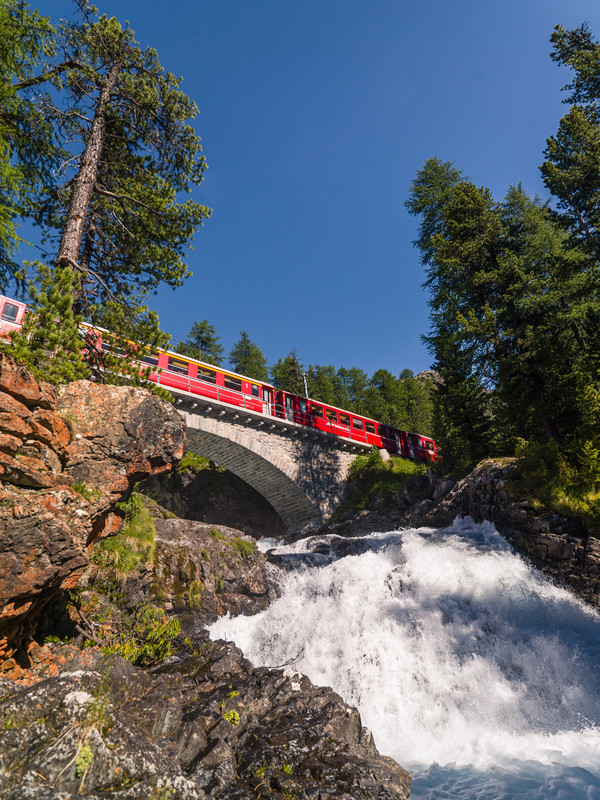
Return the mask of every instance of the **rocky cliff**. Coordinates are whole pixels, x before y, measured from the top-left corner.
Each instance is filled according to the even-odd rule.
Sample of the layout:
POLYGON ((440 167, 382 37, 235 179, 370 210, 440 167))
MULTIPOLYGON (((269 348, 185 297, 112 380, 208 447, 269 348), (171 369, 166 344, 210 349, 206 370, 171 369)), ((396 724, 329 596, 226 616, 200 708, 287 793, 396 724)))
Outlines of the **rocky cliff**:
POLYGON ((75 586, 88 563, 89 550, 96 540, 119 528, 123 517, 116 504, 141 479, 166 470, 183 454, 184 428, 179 415, 164 402, 140 389, 100 386, 84 381, 58 388, 35 381, 27 371, 4 355, 0 361, 0 653, 6 668, 9 655, 27 664, 27 651, 43 608, 60 592, 75 586))
POLYGON ((525 555, 535 566, 594 606, 600 608, 600 531, 586 528, 580 521, 554 513, 542 513, 533 508, 532 504, 518 495, 514 483, 514 459, 484 461, 467 477, 453 486, 451 490, 437 501, 426 501, 412 510, 410 517, 420 524, 436 526, 449 524, 458 516, 470 516, 477 522, 489 519, 521 555, 525 555))

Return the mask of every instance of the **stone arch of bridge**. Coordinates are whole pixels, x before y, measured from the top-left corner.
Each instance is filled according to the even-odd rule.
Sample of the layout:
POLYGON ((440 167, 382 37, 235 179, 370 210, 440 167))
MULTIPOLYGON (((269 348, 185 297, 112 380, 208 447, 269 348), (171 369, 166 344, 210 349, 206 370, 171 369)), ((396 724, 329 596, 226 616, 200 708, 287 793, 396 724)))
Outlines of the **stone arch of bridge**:
POLYGON ((319 523, 339 505, 343 496, 348 468, 354 456, 326 443, 298 438, 278 432, 268 432, 244 424, 183 411, 187 427, 188 449, 208 458, 230 471, 258 491, 270 504, 281 518, 288 531, 300 529, 311 523, 319 523))

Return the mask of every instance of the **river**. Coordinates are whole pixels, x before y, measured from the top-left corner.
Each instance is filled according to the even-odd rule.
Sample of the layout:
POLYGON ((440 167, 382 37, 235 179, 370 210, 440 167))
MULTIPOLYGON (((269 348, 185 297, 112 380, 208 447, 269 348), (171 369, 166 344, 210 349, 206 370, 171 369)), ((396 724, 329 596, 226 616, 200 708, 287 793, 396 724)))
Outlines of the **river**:
POLYGON ((350 541, 334 537, 306 540, 278 549, 289 569, 274 568, 282 595, 266 611, 253 617, 222 618, 210 628, 212 637, 233 640, 255 665, 278 666, 294 660, 291 668, 305 673, 315 684, 332 686, 347 702, 357 706, 381 753, 391 756, 413 773, 412 800, 491 800, 600 800, 600 616, 530 567, 489 524, 476 525, 467 519, 441 530, 425 528, 377 534, 350 541))

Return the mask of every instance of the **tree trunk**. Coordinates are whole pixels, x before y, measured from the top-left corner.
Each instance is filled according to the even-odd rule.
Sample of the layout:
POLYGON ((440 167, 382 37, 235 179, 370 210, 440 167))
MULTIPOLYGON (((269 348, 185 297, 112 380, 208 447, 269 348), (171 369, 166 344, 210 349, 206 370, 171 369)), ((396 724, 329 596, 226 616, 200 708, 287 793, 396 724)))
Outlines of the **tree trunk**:
POLYGON ((71 198, 57 258, 58 268, 70 267, 80 271, 79 256, 88 210, 97 176, 98 166, 103 147, 106 122, 106 108, 123 66, 123 61, 115 61, 112 65, 105 84, 101 91, 97 102, 93 121, 85 151, 81 159, 79 170, 75 178, 71 198))

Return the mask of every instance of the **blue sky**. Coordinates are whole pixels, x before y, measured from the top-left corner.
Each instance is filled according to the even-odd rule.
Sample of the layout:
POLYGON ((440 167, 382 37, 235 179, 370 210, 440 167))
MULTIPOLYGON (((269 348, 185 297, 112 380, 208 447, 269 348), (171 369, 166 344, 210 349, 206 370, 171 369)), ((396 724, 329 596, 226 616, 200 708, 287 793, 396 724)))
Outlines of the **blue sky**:
MULTIPOLYGON (((195 122, 210 169, 194 197, 214 209, 212 217, 197 234, 188 264, 194 275, 178 290, 163 289, 152 302, 175 342, 184 337, 195 320, 209 318, 228 351, 244 328, 272 363, 295 347, 302 362, 361 368, 371 374, 381 366, 397 374, 406 367, 418 373, 432 361, 419 338, 427 329, 427 300, 418 253, 412 246, 417 223, 403 208, 410 182, 429 156, 452 161, 479 185, 486 185, 500 199, 510 184, 521 181, 528 192, 547 196, 538 173, 546 138, 554 133, 564 109, 560 90, 569 75, 550 60, 549 36, 557 23, 571 28, 587 20, 600 38, 600 7, 597 0, 418 0, 104 0, 96 0, 100 11, 130 22, 140 44, 156 48, 163 66, 183 78, 182 87, 201 109, 195 122)), ((70 13, 70 4, 61 0, 39 0, 40 12, 54 16, 70 13)))

